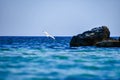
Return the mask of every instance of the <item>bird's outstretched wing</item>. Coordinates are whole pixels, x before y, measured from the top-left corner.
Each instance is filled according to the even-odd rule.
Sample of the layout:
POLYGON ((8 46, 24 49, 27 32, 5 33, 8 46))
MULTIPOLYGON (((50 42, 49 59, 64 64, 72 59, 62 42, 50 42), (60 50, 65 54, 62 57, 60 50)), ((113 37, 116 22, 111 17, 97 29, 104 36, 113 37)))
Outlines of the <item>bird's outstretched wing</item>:
POLYGON ((48 37, 50 37, 55 40, 55 37, 49 34, 48 32, 44 31, 42 32, 48 37))

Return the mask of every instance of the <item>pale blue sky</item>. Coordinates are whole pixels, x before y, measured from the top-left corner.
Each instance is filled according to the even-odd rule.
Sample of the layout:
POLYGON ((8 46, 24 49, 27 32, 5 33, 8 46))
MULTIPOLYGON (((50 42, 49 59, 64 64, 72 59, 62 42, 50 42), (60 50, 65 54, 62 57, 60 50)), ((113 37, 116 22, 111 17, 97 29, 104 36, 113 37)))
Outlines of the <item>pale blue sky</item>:
POLYGON ((111 35, 114 36, 120 36, 120 0, 0 0, 0 36, 40 36, 45 35, 41 32, 44 31, 46 31, 55 36, 72 36, 95 27, 98 27, 104 25, 108 26, 111 32, 111 35))

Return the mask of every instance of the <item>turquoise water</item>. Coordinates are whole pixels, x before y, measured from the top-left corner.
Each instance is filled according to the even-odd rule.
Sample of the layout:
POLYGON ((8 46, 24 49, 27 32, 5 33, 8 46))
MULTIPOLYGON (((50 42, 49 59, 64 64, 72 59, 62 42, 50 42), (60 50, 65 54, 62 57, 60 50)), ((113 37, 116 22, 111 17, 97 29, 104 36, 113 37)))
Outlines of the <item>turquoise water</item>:
POLYGON ((113 48, 100 48, 92 46, 93 47, 88 46, 84 47, 73 48, 69 47, 69 44, 71 37, 56 37, 56 40, 52 40, 51 38, 43 37, 0 37, 0 80, 92 80, 90 79, 95 80, 120 80, 120 48, 115 47, 113 48))

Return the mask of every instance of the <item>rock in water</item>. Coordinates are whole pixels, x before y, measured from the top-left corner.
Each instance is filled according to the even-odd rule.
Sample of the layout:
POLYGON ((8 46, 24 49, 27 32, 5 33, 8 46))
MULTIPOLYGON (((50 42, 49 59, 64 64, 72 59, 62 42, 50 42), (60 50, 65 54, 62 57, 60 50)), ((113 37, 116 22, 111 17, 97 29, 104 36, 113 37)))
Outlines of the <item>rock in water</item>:
POLYGON ((90 46, 94 45, 98 42, 104 40, 106 40, 110 38, 110 32, 108 28, 106 27, 108 26, 104 26, 100 27, 94 28, 89 31, 86 31, 81 34, 79 34, 75 36, 73 36, 70 42, 70 46, 72 47, 85 46, 90 46))
POLYGON ((106 40, 96 43, 96 46, 99 47, 120 47, 120 41, 118 40, 106 40))

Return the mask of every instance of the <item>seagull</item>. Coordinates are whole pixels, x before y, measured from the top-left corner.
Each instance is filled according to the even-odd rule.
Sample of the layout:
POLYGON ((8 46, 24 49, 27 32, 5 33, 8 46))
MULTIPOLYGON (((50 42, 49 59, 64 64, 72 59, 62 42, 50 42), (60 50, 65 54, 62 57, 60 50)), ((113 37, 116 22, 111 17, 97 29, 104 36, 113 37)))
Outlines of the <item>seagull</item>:
POLYGON ((46 36, 51 38, 55 40, 55 37, 49 34, 48 32, 44 31, 43 32, 46 36))

